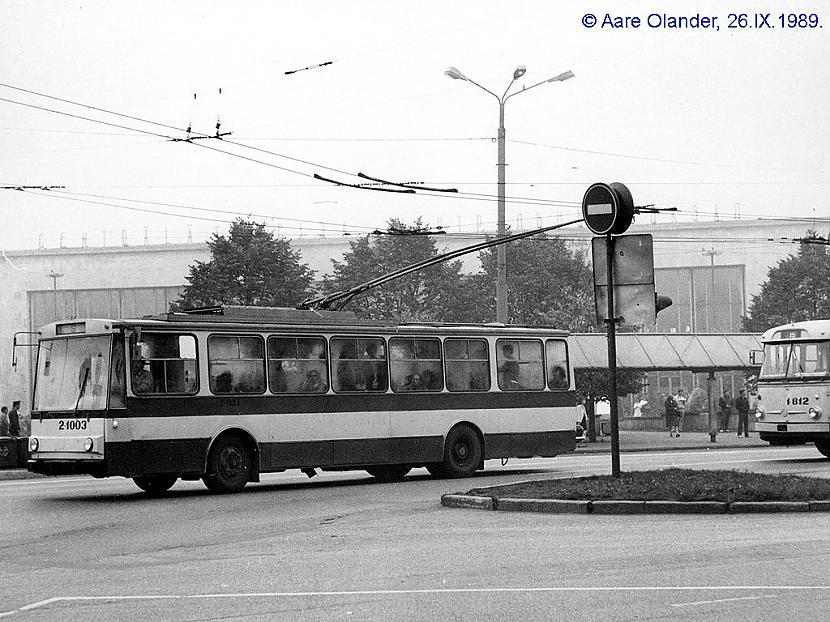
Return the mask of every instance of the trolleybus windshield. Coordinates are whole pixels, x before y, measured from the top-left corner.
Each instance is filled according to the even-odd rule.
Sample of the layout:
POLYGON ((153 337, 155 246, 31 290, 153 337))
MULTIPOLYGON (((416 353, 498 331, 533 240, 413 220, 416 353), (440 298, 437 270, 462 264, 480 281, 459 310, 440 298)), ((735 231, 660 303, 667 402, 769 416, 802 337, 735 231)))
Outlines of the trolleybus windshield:
POLYGON ((34 393, 34 411, 50 411, 101 410, 106 408, 107 386, 109 376, 111 336, 80 337, 44 340, 39 344, 37 370, 34 393))
POLYGON ((769 343, 765 345, 765 352, 764 361, 761 373, 761 378, 814 378, 825 377, 830 374, 830 342, 826 341, 808 342, 801 341, 786 343, 769 343))

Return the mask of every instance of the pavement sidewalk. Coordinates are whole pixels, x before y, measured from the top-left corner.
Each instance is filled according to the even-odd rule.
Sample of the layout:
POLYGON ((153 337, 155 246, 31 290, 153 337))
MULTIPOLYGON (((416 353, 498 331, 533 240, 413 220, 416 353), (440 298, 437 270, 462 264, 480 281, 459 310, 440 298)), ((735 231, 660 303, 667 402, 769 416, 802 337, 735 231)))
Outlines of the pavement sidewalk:
MULTIPOLYGON (((684 432, 679 436, 671 437, 667 431, 619 431, 620 452, 660 451, 679 449, 715 449, 765 447, 769 447, 769 443, 760 439, 758 433, 750 433, 750 438, 738 437, 735 432, 717 433, 715 442, 711 442, 709 432, 684 432)), ((577 447, 576 453, 603 452, 611 452, 611 436, 597 436, 596 442, 586 442, 577 447)))
MULTIPOLYGON (((763 447, 769 447, 768 443, 759 439, 757 433, 752 433, 749 438, 739 437, 734 433, 719 433, 714 443, 710 441, 709 433, 703 432, 684 432, 678 437, 670 437, 667 431, 619 431, 620 452, 664 451, 675 449, 721 449, 763 447)), ((611 436, 598 436, 596 442, 586 442, 577 447, 575 454, 611 452, 611 436)), ((0 480, 38 479, 46 476, 31 473, 24 469, 0 469, 0 480)))

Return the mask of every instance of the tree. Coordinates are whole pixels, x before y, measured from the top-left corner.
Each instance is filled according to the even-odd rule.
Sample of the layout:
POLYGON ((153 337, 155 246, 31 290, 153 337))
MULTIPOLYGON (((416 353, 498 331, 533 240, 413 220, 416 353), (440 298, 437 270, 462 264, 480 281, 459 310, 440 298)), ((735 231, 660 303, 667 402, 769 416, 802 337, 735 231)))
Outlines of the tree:
MULTIPOLYGON (((455 321, 459 319, 454 313, 451 301, 457 296, 461 286, 460 261, 445 262, 386 283, 354 298, 347 308, 361 317, 371 319, 393 319, 401 321, 455 321)), ((439 255, 434 238, 421 233, 425 227, 420 217, 411 226, 392 218, 388 223, 390 234, 373 237, 367 236, 349 244, 350 248, 341 261, 332 260, 333 268, 332 275, 324 278, 323 290, 328 293, 345 290, 435 256, 439 255)))
POLYGON ((232 223, 227 236, 214 234, 208 244, 211 251, 211 259, 207 262, 196 261, 190 268, 190 274, 186 277, 188 282, 178 302, 179 308, 189 308, 218 305, 269 306, 294 306, 307 297, 311 286, 314 273, 301 259, 300 253, 291 249, 289 241, 276 237, 261 224, 239 219, 232 223))
MULTIPOLYGON (((609 370, 596 368, 585 369, 577 368, 575 372, 575 381, 577 392, 584 397, 586 401, 585 406, 588 417, 588 436, 591 441, 596 440, 596 430, 594 420, 594 404, 599 401, 608 400, 610 392, 610 377, 609 370)), ((644 371, 617 367, 617 392, 618 398, 624 397, 633 393, 639 393, 647 383, 647 377, 644 371)))
POLYGON ((819 238, 814 231, 808 231, 806 237, 802 241, 796 254, 782 260, 769 270, 766 282, 762 285, 760 294, 752 297, 747 316, 742 319, 743 329, 748 332, 762 332, 774 326, 797 321, 830 318, 830 257, 826 239, 819 238))
MULTIPOLYGON (((517 324, 554 326, 576 332, 587 332, 594 326, 594 313, 592 272, 586 261, 586 249, 571 248, 561 237, 539 236, 507 244, 507 291, 511 322, 517 324)), ((489 322, 495 318, 495 286, 497 270, 497 249, 493 248, 481 252, 479 256, 483 271, 464 280, 467 293, 459 298, 459 302, 465 305, 468 321, 489 322)))

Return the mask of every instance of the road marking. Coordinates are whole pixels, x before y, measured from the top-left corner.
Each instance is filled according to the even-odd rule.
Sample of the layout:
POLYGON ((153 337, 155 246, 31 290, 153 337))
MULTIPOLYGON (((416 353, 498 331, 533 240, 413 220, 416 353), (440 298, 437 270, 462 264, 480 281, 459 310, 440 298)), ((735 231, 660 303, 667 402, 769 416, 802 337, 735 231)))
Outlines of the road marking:
MULTIPOLYGON (((707 592, 744 591, 786 591, 784 592, 830 590, 830 585, 810 586, 778 585, 764 586, 732 586, 591 586, 508 587, 456 588, 363 590, 301 591, 286 591, 239 593, 175 594, 149 595, 60 596, 28 604, 15 610, 0 613, 0 617, 5 617, 21 612, 26 612, 43 608, 56 603, 67 602, 140 601, 225 599, 264 598, 331 597, 462 594, 547 593, 588 592, 688 592, 703 591, 707 592)), ((744 600, 755 598, 778 598, 772 594, 753 597, 742 597, 718 600, 700 601, 693 603, 680 603, 672 606, 688 606, 698 604, 744 600)))
POLYGON ((778 596, 770 595, 764 595, 760 596, 753 596, 733 598, 712 600, 700 601, 684 603, 677 603, 670 605, 674 607, 696 606, 729 602, 766 599, 773 599, 778 598, 778 596))

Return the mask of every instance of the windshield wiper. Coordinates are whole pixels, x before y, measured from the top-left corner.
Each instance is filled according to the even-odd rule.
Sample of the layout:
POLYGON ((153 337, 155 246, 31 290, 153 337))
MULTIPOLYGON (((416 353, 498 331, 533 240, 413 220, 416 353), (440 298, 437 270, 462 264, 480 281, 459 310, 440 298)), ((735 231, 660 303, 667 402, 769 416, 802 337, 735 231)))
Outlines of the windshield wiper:
POLYGON ((88 366, 85 370, 85 372, 81 387, 79 393, 74 409, 73 418, 77 418, 77 414, 80 401, 84 395, 87 381, 89 376, 90 370, 88 366))

